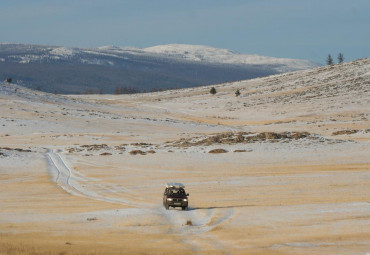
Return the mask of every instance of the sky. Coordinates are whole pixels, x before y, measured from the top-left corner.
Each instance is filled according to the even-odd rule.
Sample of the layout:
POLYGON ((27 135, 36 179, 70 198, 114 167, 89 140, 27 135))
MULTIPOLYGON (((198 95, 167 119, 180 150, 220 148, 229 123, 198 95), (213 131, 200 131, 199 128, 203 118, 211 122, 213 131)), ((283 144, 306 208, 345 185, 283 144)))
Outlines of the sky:
POLYGON ((306 59, 324 64, 329 53, 335 60, 339 52, 343 53, 346 61, 370 57, 370 0, 185 0, 40 0, 0 0, 0 42, 4 42, 79 47, 96 47, 108 45, 137 47, 141 48, 174 43, 183 44, 204 45, 232 50, 245 54, 255 54, 276 57, 306 59))

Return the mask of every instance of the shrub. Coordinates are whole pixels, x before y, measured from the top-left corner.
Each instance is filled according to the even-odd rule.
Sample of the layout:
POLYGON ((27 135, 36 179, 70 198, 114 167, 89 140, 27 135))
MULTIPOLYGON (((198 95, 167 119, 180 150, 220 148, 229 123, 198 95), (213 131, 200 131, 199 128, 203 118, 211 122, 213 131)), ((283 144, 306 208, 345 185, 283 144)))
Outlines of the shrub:
POLYGON ((132 155, 139 155, 137 154, 142 155, 146 155, 146 152, 139 150, 135 150, 128 152, 132 155))
POLYGON ((246 150, 236 149, 238 150, 234 150, 234 152, 248 152, 246 150))
POLYGON ((213 95, 217 93, 216 89, 213 87, 210 89, 210 93, 213 95))
POLYGON ((100 154, 102 156, 109 156, 113 154, 111 153, 105 152, 100 154))
POLYGON ((240 89, 236 90, 235 94, 237 97, 241 94, 239 90, 240 89))
POLYGON ((212 149, 214 150, 210 150, 209 153, 214 153, 212 154, 219 153, 227 153, 228 151, 224 149, 212 149))

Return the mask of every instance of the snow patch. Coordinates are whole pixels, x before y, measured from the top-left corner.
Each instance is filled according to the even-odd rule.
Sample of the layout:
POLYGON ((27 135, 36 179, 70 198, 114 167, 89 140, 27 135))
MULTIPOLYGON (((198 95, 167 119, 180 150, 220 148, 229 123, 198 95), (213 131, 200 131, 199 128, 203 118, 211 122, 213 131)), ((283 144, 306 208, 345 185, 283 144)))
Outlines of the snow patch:
POLYGON ((192 61, 216 63, 243 65, 253 64, 254 65, 283 65, 277 68, 280 71, 309 69, 320 66, 319 64, 306 60, 279 58, 270 57, 253 54, 241 54, 237 52, 229 50, 197 45, 171 44, 167 45, 163 45, 151 47, 143 49, 146 52, 161 54, 171 57, 175 57, 192 61))
POLYGON ((74 49, 66 47, 58 47, 60 48, 56 48, 50 51, 50 54, 59 56, 64 57, 70 57, 78 53, 78 51, 74 49))

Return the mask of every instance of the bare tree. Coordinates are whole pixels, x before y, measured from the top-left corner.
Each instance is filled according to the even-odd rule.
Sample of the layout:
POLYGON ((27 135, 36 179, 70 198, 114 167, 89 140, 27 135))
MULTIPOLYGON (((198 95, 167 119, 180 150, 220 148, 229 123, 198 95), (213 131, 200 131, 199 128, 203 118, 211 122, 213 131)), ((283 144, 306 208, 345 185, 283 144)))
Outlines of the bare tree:
POLYGON ((118 85, 115 87, 114 94, 118 95, 119 93, 120 95, 120 87, 118 85))
POLYGON ((330 54, 329 54, 326 61, 327 65, 333 65, 334 63, 332 58, 330 54))
POLYGON ((344 57, 342 53, 339 53, 338 56, 338 63, 343 63, 344 59, 344 57))

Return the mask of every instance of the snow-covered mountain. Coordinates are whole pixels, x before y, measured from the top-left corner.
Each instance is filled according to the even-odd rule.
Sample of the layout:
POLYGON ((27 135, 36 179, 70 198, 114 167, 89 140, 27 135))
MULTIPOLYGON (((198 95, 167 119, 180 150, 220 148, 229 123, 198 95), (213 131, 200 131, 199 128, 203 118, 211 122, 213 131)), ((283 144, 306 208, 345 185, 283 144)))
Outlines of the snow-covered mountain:
POLYGON ((13 80, 32 88, 37 88, 50 92, 57 91, 61 93, 75 93, 94 92, 113 93, 117 88, 123 88, 126 92, 128 87, 133 91, 146 91, 162 89, 190 87, 254 78, 280 73, 308 69, 316 67, 319 64, 304 60, 274 58, 255 55, 246 55, 224 49, 220 49, 204 46, 172 44, 152 47, 144 49, 129 47, 105 46, 97 48, 78 48, 17 44, 0 43, 0 79, 13 78, 13 80))
POLYGON ((280 72, 285 72, 309 69, 320 66, 319 64, 306 60, 295 59, 277 58, 252 54, 254 55, 242 54, 229 50, 197 45, 170 44, 168 45, 163 45, 145 48, 144 51, 152 53, 164 54, 166 56, 194 61, 224 64, 249 65, 251 64, 256 65, 277 65, 276 70, 280 72))

